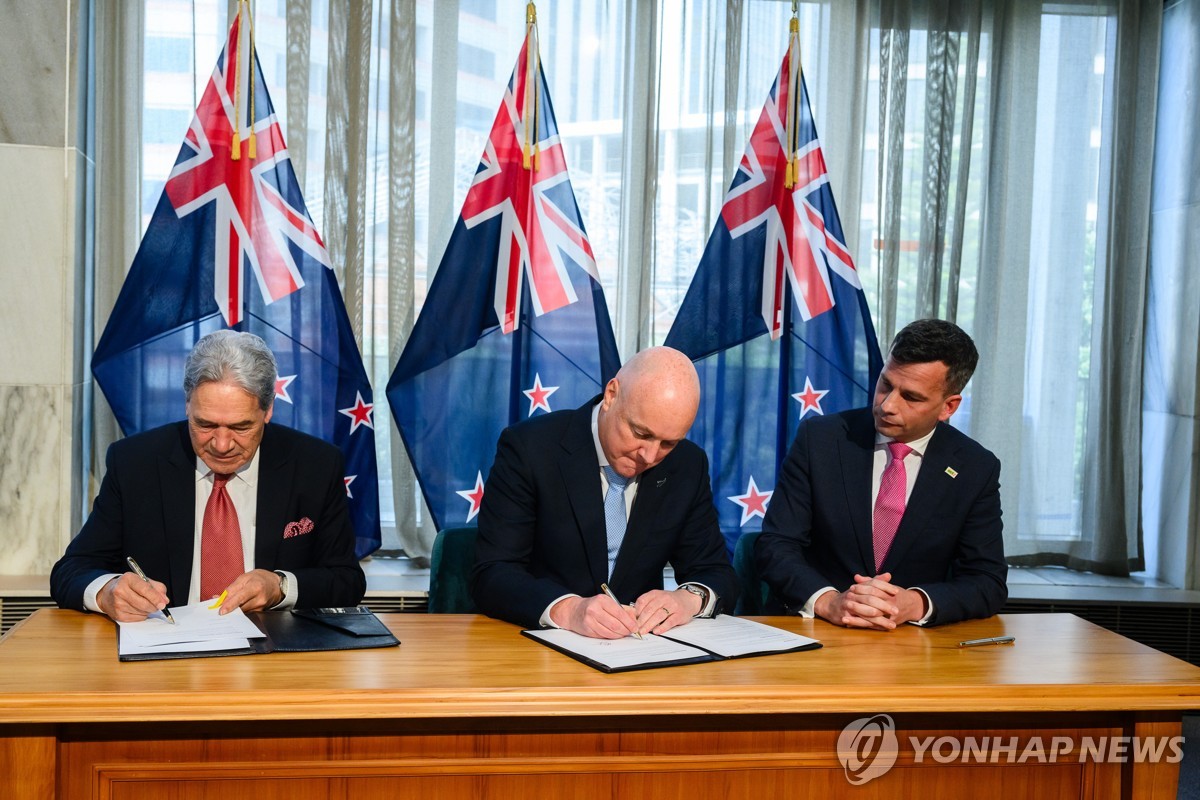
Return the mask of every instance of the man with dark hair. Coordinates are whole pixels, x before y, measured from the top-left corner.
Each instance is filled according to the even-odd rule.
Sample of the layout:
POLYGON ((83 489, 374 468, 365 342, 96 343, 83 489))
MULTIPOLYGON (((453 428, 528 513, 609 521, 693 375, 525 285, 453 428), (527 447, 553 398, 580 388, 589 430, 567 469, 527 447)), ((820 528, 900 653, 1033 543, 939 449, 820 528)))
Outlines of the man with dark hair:
POLYGON ((756 545, 756 563, 773 596, 788 612, 820 617, 837 624, 890 631, 902 623, 941 624, 995 614, 1007 597, 999 488, 999 462, 992 453, 946 423, 962 402, 961 392, 975 369, 979 355, 970 337, 953 323, 931 319, 914 321, 897 334, 879 378, 872 407, 809 419, 801 425, 784 464, 756 545))
POLYGON ((354 535, 348 514, 341 452, 328 443, 271 422, 277 363, 264 341, 253 334, 221 330, 201 338, 187 358, 183 380, 186 420, 153 429, 112 444, 105 459, 107 470, 90 516, 51 572, 51 594, 61 607, 101 612, 118 621, 140 620, 170 604, 181 605, 224 595, 222 614, 238 607, 248 610, 357 605, 365 590, 365 578, 354 554, 354 535), (126 570, 127 556, 139 564, 148 580, 126 570))

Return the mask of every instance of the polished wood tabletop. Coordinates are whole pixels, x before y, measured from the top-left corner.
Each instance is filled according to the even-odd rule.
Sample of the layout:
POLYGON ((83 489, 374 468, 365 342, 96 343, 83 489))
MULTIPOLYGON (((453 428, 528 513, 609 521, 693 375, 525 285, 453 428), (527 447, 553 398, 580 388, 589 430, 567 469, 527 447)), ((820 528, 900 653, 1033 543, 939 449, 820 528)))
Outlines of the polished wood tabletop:
POLYGON ((817 620, 776 617, 757 619, 822 641, 819 650, 607 675, 520 635, 518 627, 477 615, 380 614, 403 645, 387 649, 243 656, 126 663, 118 662, 115 625, 103 616, 46 608, 16 626, 0 642, 0 723, 335 719, 843 713, 865 709, 890 713, 1176 710, 1200 708, 1200 669, 1068 614, 1002 616, 929 629, 907 626, 889 633, 842 629, 817 620), (1015 644, 959 648, 960 640, 1003 635, 1016 636, 1015 644))

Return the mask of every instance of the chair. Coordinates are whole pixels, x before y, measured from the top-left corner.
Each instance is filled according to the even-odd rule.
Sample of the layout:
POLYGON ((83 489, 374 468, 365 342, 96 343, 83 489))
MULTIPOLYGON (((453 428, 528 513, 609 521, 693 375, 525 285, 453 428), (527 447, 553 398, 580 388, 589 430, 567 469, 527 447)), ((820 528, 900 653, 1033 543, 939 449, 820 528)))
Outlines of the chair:
POLYGON ((476 527, 445 528, 437 533, 431 554, 428 613, 473 613, 477 611, 469 590, 469 576, 474 563, 476 534, 476 527))
POLYGON ((749 532, 741 535, 735 546, 733 566, 741 587, 740 597, 734 612, 738 615, 762 615, 767 613, 768 589, 760 577, 755 562, 754 551, 755 543, 761 532, 749 532))

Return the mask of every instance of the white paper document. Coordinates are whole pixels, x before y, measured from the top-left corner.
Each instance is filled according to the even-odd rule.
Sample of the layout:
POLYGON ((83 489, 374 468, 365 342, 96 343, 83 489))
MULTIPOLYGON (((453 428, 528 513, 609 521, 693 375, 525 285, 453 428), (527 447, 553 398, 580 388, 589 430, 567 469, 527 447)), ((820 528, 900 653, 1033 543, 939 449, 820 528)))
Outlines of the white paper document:
POLYGON ((633 636, 616 640, 596 639, 560 629, 524 630, 525 635, 601 670, 610 672, 687 663, 819 648, 819 641, 767 625, 736 617, 721 615, 712 619, 695 619, 662 635, 646 634, 642 641, 633 636))
POLYGON ((817 640, 806 637, 778 628, 735 616, 722 615, 709 619, 694 619, 685 625, 674 628, 667 635, 673 640, 689 644, 726 658, 794 650, 817 644, 817 640))
POLYGON ((119 622, 119 656, 149 655, 174 652, 191 652, 198 653, 247 648, 251 638, 261 638, 265 636, 240 608, 224 615, 219 614, 219 608, 210 608, 211 600, 170 609, 175 624, 169 623, 163 614, 157 613, 140 622, 119 622))
POLYGON ((605 666, 611 670, 619 670, 653 663, 672 662, 707 656, 693 647, 675 642, 665 638, 647 634, 642 641, 632 636, 614 640, 593 638, 562 629, 527 630, 526 634, 551 646, 605 666))

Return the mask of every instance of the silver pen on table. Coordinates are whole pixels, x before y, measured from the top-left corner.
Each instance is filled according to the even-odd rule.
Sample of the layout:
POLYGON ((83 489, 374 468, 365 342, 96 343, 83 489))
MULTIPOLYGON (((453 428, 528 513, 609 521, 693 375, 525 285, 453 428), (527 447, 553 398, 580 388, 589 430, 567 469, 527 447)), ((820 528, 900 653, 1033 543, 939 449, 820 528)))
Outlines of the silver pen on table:
POLYGON ((1001 636, 995 637, 977 639, 960 641, 958 647, 970 647, 986 645, 1015 643, 1015 637, 1011 636, 1001 636))
MULTIPOLYGON (((136 575, 146 582, 150 582, 150 580, 143 571, 137 562, 131 557, 127 557, 126 560, 129 566, 136 575)), ((175 621, 168 608, 164 607, 162 612, 170 623, 174 625, 175 621)))

